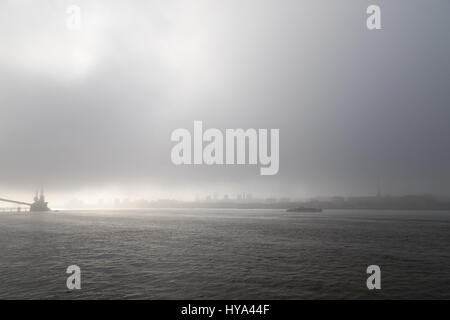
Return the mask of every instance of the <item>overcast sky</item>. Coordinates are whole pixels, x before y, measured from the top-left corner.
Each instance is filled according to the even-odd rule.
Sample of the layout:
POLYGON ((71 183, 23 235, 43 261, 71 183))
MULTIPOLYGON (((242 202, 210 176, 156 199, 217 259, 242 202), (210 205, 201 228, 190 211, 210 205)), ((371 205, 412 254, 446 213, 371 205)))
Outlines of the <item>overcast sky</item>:
POLYGON ((384 193, 450 193, 450 0, 398 1, 203 0, 179 1, 31 1, 0 1, 0 192, 2 196, 28 196, 41 183, 55 199, 67 199, 76 196, 90 201, 99 197, 190 198, 215 191, 232 195, 244 191, 263 196, 304 197, 322 195, 351 195, 374 194, 380 178, 384 193), (258 166, 174 166, 170 160, 171 132, 178 128, 192 129, 194 120, 202 120, 205 128, 280 128, 280 172, 274 176, 260 176, 258 166), (369 31, 366 27, 366 7, 378 3, 382 10, 382 30, 369 31), (78 31, 66 29, 66 7, 76 3, 82 10, 82 28, 78 31))

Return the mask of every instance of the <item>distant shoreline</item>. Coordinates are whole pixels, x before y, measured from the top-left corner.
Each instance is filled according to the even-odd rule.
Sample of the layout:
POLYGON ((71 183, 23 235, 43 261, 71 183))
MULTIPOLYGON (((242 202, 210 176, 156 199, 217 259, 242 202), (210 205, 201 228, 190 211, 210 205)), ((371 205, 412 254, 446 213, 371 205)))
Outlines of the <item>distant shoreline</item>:
MULTIPOLYGON (((218 210, 222 209, 237 210, 275 210, 283 212, 287 212, 287 208, 275 208, 253 207, 209 207, 189 206, 191 207, 183 206, 173 207, 167 206, 169 207, 139 207, 117 208, 101 208, 95 207, 73 208, 59 208, 58 210, 54 210, 43 212, 17 211, 13 210, 5 211, 0 211, 0 215, 5 214, 14 214, 16 215, 21 214, 26 215, 31 214, 54 213, 61 213, 73 211, 118 211, 135 210, 139 211, 152 210, 168 210, 172 209, 176 210, 191 209, 218 210)), ((362 208, 320 208, 324 211, 339 211, 343 210, 352 211, 360 210, 373 211, 405 211, 403 212, 412 211, 433 211, 450 212, 450 208, 366 208, 360 207, 362 208)))
MULTIPOLYGON (((412 195, 410 196, 380 196, 358 197, 338 197, 318 198, 301 201, 291 201, 284 198, 277 200, 272 198, 264 200, 260 199, 234 200, 235 199, 195 201, 183 201, 168 199, 150 201, 146 200, 131 200, 119 201, 110 205, 101 203, 97 204, 85 203, 79 202, 75 204, 57 205, 53 206, 53 211, 62 210, 87 210, 152 209, 180 209, 184 208, 189 209, 255 209, 278 210, 286 210, 299 207, 314 208, 325 210, 387 210, 410 211, 418 210, 441 211, 450 211, 450 199, 444 198, 440 198, 430 195, 412 195)), ((0 208, 0 212, 18 212, 14 207, 0 208)), ((25 209, 21 212, 27 212, 25 209)))

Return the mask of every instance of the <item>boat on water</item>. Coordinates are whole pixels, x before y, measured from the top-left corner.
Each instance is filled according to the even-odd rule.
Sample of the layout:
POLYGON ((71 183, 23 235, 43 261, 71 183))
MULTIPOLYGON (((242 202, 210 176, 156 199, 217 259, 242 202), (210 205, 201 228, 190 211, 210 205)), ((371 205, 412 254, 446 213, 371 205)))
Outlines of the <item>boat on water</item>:
POLYGON ((310 213, 316 213, 324 211, 320 208, 314 208, 302 207, 298 207, 296 208, 292 208, 285 210, 288 212, 293 212, 310 213))

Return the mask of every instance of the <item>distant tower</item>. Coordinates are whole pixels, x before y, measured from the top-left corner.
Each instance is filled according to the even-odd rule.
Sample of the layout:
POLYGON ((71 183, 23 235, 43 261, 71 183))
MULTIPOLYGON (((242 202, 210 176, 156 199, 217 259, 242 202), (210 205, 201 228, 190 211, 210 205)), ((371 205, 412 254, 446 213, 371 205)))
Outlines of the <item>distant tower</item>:
POLYGON ((381 190, 381 178, 378 178, 377 185, 377 196, 379 199, 382 195, 381 190))
POLYGON ((44 189, 42 186, 40 192, 39 200, 43 202, 45 201, 44 190, 44 189))

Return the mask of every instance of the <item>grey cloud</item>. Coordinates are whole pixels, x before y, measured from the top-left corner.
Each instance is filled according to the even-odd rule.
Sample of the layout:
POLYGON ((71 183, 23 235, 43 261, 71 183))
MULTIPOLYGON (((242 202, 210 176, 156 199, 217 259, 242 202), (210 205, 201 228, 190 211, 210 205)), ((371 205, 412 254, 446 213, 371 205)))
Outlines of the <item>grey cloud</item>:
POLYGON ((388 193, 431 192, 450 193, 450 107, 450 93, 448 89, 450 74, 449 1, 381 1, 383 30, 370 32, 365 27, 365 8, 372 2, 286 1, 236 1, 110 2, 92 5, 87 2, 79 2, 88 22, 86 35, 80 38, 68 34, 64 27, 64 1, 43 8, 35 1, 1 3, 0 60, 0 183, 3 191, 9 187, 25 191, 32 185, 43 183, 47 188, 70 192, 86 186, 95 187, 111 183, 130 188, 141 185, 167 190, 251 190, 256 193, 282 195, 357 194, 375 192, 376 182, 381 177, 388 193), (174 167, 170 161, 170 133, 177 128, 184 127, 192 130, 193 120, 203 120, 205 127, 226 128, 280 128, 280 173, 273 177, 259 177, 257 167, 174 167), (53 49, 58 55, 54 60, 44 56, 53 49), (74 59, 70 54, 71 50, 80 50, 74 59))

